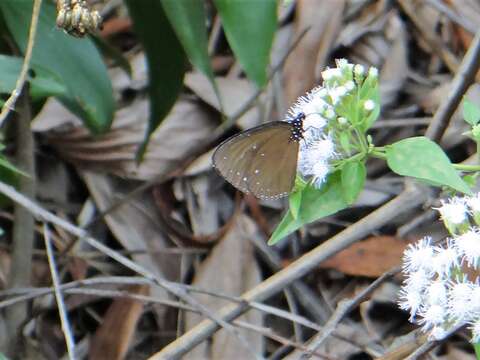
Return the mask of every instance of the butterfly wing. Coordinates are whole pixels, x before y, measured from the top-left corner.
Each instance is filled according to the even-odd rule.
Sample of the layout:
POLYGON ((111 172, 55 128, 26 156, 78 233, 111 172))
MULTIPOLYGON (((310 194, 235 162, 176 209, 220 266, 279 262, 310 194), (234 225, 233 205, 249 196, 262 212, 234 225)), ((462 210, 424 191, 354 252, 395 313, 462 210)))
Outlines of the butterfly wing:
POLYGON ((295 181, 299 142, 290 140, 292 124, 281 121, 276 121, 248 130, 224 141, 216 150, 213 156, 213 164, 217 171, 230 183, 238 189, 246 193, 251 193, 255 196, 262 199, 273 199, 285 196, 292 190, 295 181))

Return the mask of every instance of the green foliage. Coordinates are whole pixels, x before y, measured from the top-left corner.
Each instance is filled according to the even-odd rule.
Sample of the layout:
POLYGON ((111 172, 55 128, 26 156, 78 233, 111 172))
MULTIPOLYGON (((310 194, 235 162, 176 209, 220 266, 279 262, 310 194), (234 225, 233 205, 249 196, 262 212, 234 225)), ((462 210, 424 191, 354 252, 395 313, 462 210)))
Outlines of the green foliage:
POLYGON ((386 153, 388 166, 396 173, 403 176, 408 176, 427 181, 431 183, 448 186, 460 192, 467 194, 471 194, 471 190, 468 186, 461 178, 442 149, 434 142, 424 137, 414 137, 399 141, 387 147, 386 153))
POLYGON ((277 25, 276 20, 277 5, 275 0, 264 0, 260 1, 254 0, 213 0, 220 15, 226 36, 231 47, 248 77, 256 83, 259 88, 264 87, 267 82, 267 67, 269 63, 269 55, 277 25))
POLYGON ((208 77, 213 84, 214 80, 214 76, 208 53, 208 43, 204 2, 195 0, 160 0, 163 8, 180 42, 192 63, 204 74, 208 77))
POLYGON ((130 15, 134 23, 134 28, 136 33, 143 45, 148 63, 149 78, 150 112, 149 124, 145 140, 139 151, 139 156, 142 157, 150 136, 172 108, 183 86, 183 79, 186 68, 186 57, 181 45, 169 21, 159 0, 126 0, 130 15))
POLYGON ((365 182, 366 176, 366 169, 365 165, 363 161, 354 161, 350 162, 347 162, 341 171, 341 183, 343 192, 343 196, 345 200, 349 205, 353 203, 356 199, 363 188, 365 182))
MULTIPOLYGON (((30 85, 30 95, 34 101, 51 96, 61 96, 67 94, 67 89, 61 80, 52 72, 39 66, 34 66, 31 70, 31 74, 28 78, 30 85)), ((17 57, 2 55, 0 55, 0 94, 9 94, 15 89, 16 82, 21 70, 23 59, 17 57)))
POLYGON ((343 191, 340 178, 341 176, 339 172, 332 174, 325 185, 321 189, 317 189, 308 184, 301 192, 301 196, 302 200, 295 219, 291 211, 288 211, 272 235, 268 243, 269 245, 273 245, 305 224, 321 218, 335 213, 347 207, 348 205, 343 196, 343 191))
MULTIPOLYGON (((60 79, 67 90, 65 94, 58 94, 59 99, 73 112, 82 118, 86 126, 94 132, 98 133, 108 129, 112 121, 114 109, 114 103, 111 84, 108 76, 106 67, 93 43, 88 39, 75 39, 54 28, 56 13, 55 7, 48 2, 43 2, 40 14, 32 60, 33 67, 40 66, 55 75, 51 80, 55 82, 60 79)), ((28 35, 32 11, 32 0, 19 1, 15 0, 1 0, 0 5, 0 10, 6 25, 18 47, 24 53, 28 40, 28 35)))
POLYGON ((463 106, 463 114, 465 121, 473 127, 474 126, 480 121, 480 109, 474 104, 467 99, 464 99, 463 106))

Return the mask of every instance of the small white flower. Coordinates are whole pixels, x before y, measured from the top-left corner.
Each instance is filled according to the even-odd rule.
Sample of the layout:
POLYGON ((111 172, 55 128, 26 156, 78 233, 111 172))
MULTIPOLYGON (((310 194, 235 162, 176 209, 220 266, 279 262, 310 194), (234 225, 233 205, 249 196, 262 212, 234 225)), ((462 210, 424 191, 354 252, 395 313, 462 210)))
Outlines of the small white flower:
POLYGON ((447 201, 441 201, 442 205, 440 208, 437 208, 443 220, 451 223, 457 225, 461 224, 467 220, 468 220, 467 213, 467 208, 464 200, 457 197, 453 197, 447 201))
POLYGON ((472 285, 472 290, 470 302, 470 310, 475 318, 480 318, 480 287, 478 283, 478 281, 476 284, 472 285))
POLYGON ((427 286, 426 291, 426 300, 429 305, 438 305, 445 306, 448 300, 447 293, 447 288, 445 282, 440 280, 439 280, 433 282, 427 286))
POLYGON ((330 167, 327 163, 323 162, 317 162, 313 167, 312 169, 313 183, 316 188, 320 188, 322 184, 326 181, 328 173, 330 172, 330 167))
POLYGON ((480 212, 480 193, 475 194, 477 195, 471 197, 467 197, 465 200, 468 206, 472 212, 480 212))
POLYGON ((426 237, 413 244, 409 244, 404 252, 403 259, 403 266, 406 271, 411 272, 416 271, 430 265, 432 261, 434 253, 433 248, 431 245, 431 237, 426 237))
POLYGON ((333 88, 328 92, 332 101, 332 104, 335 105, 339 103, 342 98, 346 95, 348 91, 346 87, 344 86, 338 86, 333 88))
POLYGON ((409 311, 410 313, 409 321, 414 323, 415 317, 420 310, 423 303, 422 293, 413 289, 409 289, 408 287, 403 287, 400 292, 399 300, 398 303, 400 308, 404 310, 409 311))
POLYGON ((336 115, 335 111, 331 108, 329 108, 325 110, 323 114, 325 118, 329 119, 327 120, 331 120, 335 119, 336 115))
POLYGON ((365 73, 365 69, 363 65, 358 64, 354 66, 354 72, 356 76, 363 76, 365 73))
POLYGON ((424 291, 427 286, 429 285, 431 278, 431 273, 429 273, 422 268, 418 270, 410 273, 409 273, 407 278, 405 280, 406 287, 407 287, 416 291, 424 291))
POLYGON ((348 69, 353 65, 349 63, 347 59, 342 58, 340 59, 336 59, 336 64, 338 68, 343 69, 348 69))
POLYGON ((369 76, 372 77, 377 78, 378 76, 378 69, 374 67, 370 67, 369 72, 369 76))
POLYGON ((351 81, 347 81, 344 85, 348 92, 350 92, 355 89, 356 86, 354 82, 350 80, 351 81))
POLYGON ((452 285, 449 293, 448 312, 449 316, 458 321, 463 321, 467 319, 470 315, 470 301, 472 294, 472 284, 465 280, 460 281, 462 282, 454 283, 452 285))
POLYGON ((334 79, 338 79, 342 77, 342 74, 340 69, 338 68, 331 68, 326 70, 321 73, 324 80, 325 81, 329 81, 334 79))
POLYGON ((466 232, 457 236, 453 239, 453 243, 455 247, 462 256, 462 260, 466 262, 470 266, 476 266, 480 258, 480 234, 478 228, 471 228, 466 232))
POLYGON ((434 248, 434 255, 432 263, 432 268, 439 276, 443 277, 447 277, 451 275, 451 270, 458 266, 460 262, 460 257, 457 251, 452 242, 452 239, 448 239, 447 244, 445 248, 439 246, 434 248))
POLYGON ((417 323, 421 324, 424 330, 425 331, 429 330, 444 323, 445 319, 446 312, 444 307, 440 305, 432 305, 425 310, 421 312, 422 318, 417 323))
POLYGON ((364 104, 364 109, 367 111, 372 111, 375 107, 375 102, 373 100, 369 99, 370 100, 366 100, 364 104))
POLYGON ((434 340, 438 340, 436 341, 442 340, 447 336, 448 332, 444 327, 440 326, 434 326, 430 332, 430 337, 434 340))
POLYGON ((472 326, 468 328, 471 330, 472 334, 472 342, 474 343, 478 343, 480 340, 480 318, 479 318, 472 322, 472 326))

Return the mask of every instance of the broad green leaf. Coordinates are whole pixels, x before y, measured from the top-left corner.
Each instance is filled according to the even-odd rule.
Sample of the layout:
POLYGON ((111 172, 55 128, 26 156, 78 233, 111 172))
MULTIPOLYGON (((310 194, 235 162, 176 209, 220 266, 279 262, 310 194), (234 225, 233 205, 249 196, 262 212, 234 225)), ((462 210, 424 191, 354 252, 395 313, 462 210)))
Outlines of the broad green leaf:
MULTIPOLYGON (((57 76, 67 88, 67 95, 58 97, 71 111, 80 116, 89 129, 97 133, 107 130, 111 123, 114 111, 114 101, 111 83, 107 73, 107 69, 98 51, 89 39, 79 39, 71 37, 55 27, 56 9, 50 2, 43 1, 40 13, 32 60, 32 66, 39 65, 57 76)), ((32 0, 1 0, 0 9, 6 24, 16 43, 23 53, 26 48, 32 10, 32 0)))
POLYGON ((454 168, 447 156, 439 146, 434 142, 425 137, 415 137, 402 140, 387 147, 386 153, 388 166, 396 173, 403 176, 408 176, 448 186, 462 193, 471 194, 471 191, 467 184, 463 181, 454 168))
POLYGON ((472 126, 475 126, 480 120, 480 108, 478 107, 467 99, 465 98, 463 102, 463 116, 465 121, 472 126))
POLYGON ((148 64, 149 78, 150 112, 150 119, 145 140, 139 151, 139 157, 142 157, 151 134, 160 124, 172 108, 182 88, 186 65, 186 58, 180 43, 166 16, 160 0, 125 0, 134 25, 134 29, 144 48, 148 64))
POLYGON ((366 169, 363 161, 353 161, 345 164, 341 172, 341 181, 343 192, 344 198, 348 204, 352 204, 356 199, 363 188, 365 182, 366 176, 366 169))
POLYGON ((269 57, 274 35, 276 30, 276 0, 213 0, 216 6, 220 15, 226 36, 231 47, 236 56, 248 77, 256 83, 259 88, 264 87, 267 81, 267 67, 269 63, 269 57))
MULTIPOLYGON (((56 75, 45 69, 40 66, 36 66, 31 69, 30 75, 27 78, 30 84, 30 93, 34 101, 35 100, 51 96, 57 96, 66 94, 67 90, 63 83, 58 78, 56 75)), ((17 79, 20 73, 23 61, 22 58, 4 55, 0 55, 0 93, 5 94, 10 94, 15 87, 17 79)))
POLYGON ((208 53, 208 43, 204 2, 196 0, 161 0, 163 8, 176 34, 191 62, 214 83, 214 77, 208 53))
POLYGON ((345 201, 342 194, 342 188, 340 176, 338 172, 330 175, 328 181, 319 190, 309 185, 303 190, 301 203, 297 218, 293 218, 291 211, 288 211, 280 223, 277 227, 269 240, 268 244, 273 245, 305 224, 333 214, 349 206, 345 201))

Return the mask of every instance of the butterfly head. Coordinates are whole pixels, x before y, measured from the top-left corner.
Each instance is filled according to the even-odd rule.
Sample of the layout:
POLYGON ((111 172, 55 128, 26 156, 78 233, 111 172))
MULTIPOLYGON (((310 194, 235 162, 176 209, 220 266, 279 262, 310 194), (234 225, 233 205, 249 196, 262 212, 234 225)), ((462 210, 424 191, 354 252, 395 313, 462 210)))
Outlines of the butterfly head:
POLYGON ((304 130, 303 127, 303 122, 306 116, 303 112, 301 112, 291 120, 292 127, 291 132, 290 141, 299 142, 303 137, 304 130))

